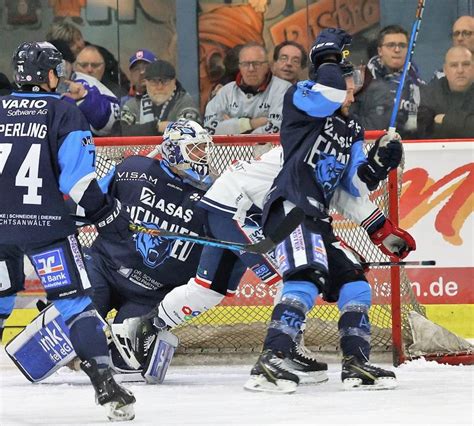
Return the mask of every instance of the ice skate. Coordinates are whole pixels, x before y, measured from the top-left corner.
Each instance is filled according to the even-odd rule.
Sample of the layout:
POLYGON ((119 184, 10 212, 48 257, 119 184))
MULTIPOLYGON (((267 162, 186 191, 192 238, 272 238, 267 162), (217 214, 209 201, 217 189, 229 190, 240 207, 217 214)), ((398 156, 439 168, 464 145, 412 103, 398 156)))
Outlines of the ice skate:
POLYGON ((341 377, 344 389, 349 390, 361 389, 370 390, 394 389, 397 385, 397 380, 394 372, 387 370, 381 368, 360 360, 353 356, 343 358, 341 377))
POLYGON ((126 421, 133 420, 135 416, 133 405, 136 400, 134 396, 131 392, 115 382, 111 369, 109 368, 102 372, 99 371, 94 361, 82 361, 81 366, 82 370, 88 375, 96 392, 96 402, 101 405, 107 408, 108 412, 107 416, 110 421, 126 421))
POLYGON ((323 383, 328 381, 328 377, 327 373, 328 367, 327 363, 318 362, 313 352, 312 352, 302 344, 294 343, 289 357, 285 358, 285 364, 291 372, 298 376, 301 384, 316 384, 323 383))
POLYGON ((288 367, 286 367, 284 359, 279 357, 272 350, 268 349, 261 354, 257 362, 251 371, 251 376, 245 384, 244 389, 252 391, 256 391, 282 393, 293 393, 296 389, 299 383, 299 377, 288 370, 288 367))

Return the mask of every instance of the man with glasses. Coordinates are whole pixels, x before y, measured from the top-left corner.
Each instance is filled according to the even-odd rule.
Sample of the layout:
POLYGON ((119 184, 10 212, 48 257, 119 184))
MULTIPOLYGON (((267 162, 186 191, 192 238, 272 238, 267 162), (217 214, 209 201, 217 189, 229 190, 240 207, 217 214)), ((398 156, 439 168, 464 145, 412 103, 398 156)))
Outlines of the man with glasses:
MULTIPOLYGON (((453 24, 451 35, 452 39, 452 46, 463 46, 470 50, 474 55, 474 17, 467 15, 459 17, 453 24)), ((438 69, 434 74, 433 80, 438 79, 445 77, 444 69, 438 69)))
POLYGON ((273 74, 282 79, 288 81, 293 84, 300 80, 301 73, 307 67, 307 53, 303 46, 298 43, 291 41, 285 41, 275 46, 273 56, 274 63, 273 64, 273 74))
POLYGON ((281 130, 283 96, 287 89, 291 87, 290 83, 272 75, 268 61, 266 49, 258 43, 252 42, 243 46, 239 53, 239 71, 236 80, 225 85, 207 105, 204 120, 204 125, 211 134, 277 133, 281 130))
POLYGON ((163 60, 157 60, 147 66, 144 77, 146 92, 143 96, 133 98, 126 102, 122 109, 120 120, 114 127, 114 133, 129 136, 162 135, 168 124, 181 118, 201 122, 199 110, 193 99, 176 78, 176 71, 172 64, 163 60))
MULTIPOLYGON (((350 110, 367 130, 372 130, 388 129, 396 92, 408 50, 408 33, 400 25, 390 25, 381 30, 378 37, 378 54, 370 59, 365 70, 364 81, 362 88, 356 96, 356 100, 350 110)), ((425 84, 421 79, 416 66, 413 62, 407 75, 402 93, 402 97, 396 123, 397 130, 405 138, 413 135, 416 130, 416 118, 420 97, 420 86, 425 84)))

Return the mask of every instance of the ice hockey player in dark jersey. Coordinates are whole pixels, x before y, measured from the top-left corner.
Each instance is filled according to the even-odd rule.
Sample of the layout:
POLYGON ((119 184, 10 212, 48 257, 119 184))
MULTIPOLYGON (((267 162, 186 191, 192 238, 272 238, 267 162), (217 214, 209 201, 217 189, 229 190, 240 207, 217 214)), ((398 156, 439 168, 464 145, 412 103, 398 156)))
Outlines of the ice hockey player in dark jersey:
MULTIPOLYGON (((198 235, 205 234, 206 211, 195 207, 212 182, 208 162, 213 146, 212 140, 207 131, 194 121, 181 119, 169 124, 165 130, 161 146, 162 160, 140 156, 130 156, 117 166, 109 186, 109 194, 119 199, 129 209, 132 221, 153 229, 164 229, 185 234, 198 235)), ((119 326, 126 318, 146 315, 174 288, 185 284, 195 275, 202 249, 202 245, 180 240, 168 240, 142 233, 136 233, 125 241, 114 241, 98 236, 86 258, 86 265, 93 284, 93 302, 104 319, 112 308, 117 310, 113 330, 119 330, 119 326)), ((120 366, 119 361, 114 358, 114 364, 120 366)), ((139 367, 133 359, 135 369, 139 367)))
MULTIPOLYGON (((87 373, 96 392, 97 403, 108 408, 108 417, 112 420, 130 420, 134 418, 133 405, 135 401, 133 394, 115 382, 109 364, 108 350, 102 322, 88 295, 91 285, 86 272, 80 247, 75 235, 76 227, 65 205, 64 196, 68 196, 84 208, 87 218, 93 223, 104 238, 122 239, 128 237, 129 218, 117 200, 103 194, 95 179, 95 149, 87 121, 78 108, 63 101, 55 91, 63 74, 64 66, 61 55, 54 46, 46 42, 21 43, 13 55, 14 78, 19 90, 0 99, 0 186, 3 192, 0 203, 0 318, 6 319, 13 309, 16 293, 24 287, 23 259, 25 254, 32 263, 49 299, 60 313, 62 320, 46 324, 50 334, 58 337, 44 347, 43 356, 28 362, 29 371, 34 375, 46 363, 65 355, 74 349, 82 361, 81 368, 87 373)), ((11 352, 20 365, 29 361, 20 357, 25 351, 20 347, 11 352)))
MULTIPOLYGON (((392 139, 385 135, 370 149, 367 159, 363 151, 364 129, 347 112, 353 100, 354 81, 350 74, 352 66, 342 59, 344 46, 352 40, 344 30, 330 28, 322 31, 314 43, 310 54, 313 70, 310 80, 300 82, 287 91, 284 101, 281 138, 284 154, 284 164, 269 193, 264 208, 264 230, 274 228, 295 205, 305 210, 306 219, 289 237, 276 247, 276 256, 283 279, 282 299, 273 310, 262 353, 254 367, 244 388, 257 391, 294 392, 299 382, 298 377, 286 369, 283 360, 288 355, 304 321, 306 312, 312 308, 319 293, 327 302, 337 302, 340 313, 338 325, 343 358, 342 379, 345 388, 392 388, 396 386, 395 374, 368 363, 370 350, 370 324, 368 313, 371 302, 371 290, 359 262, 344 249, 334 235, 329 214, 329 207, 333 194, 339 186, 353 196, 362 197, 375 188, 401 162, 402 150, 398 135, 392 139)), ((379 238, 385 238, 403 231, 396 229, 387 220, 380 222, 379 238)), ((415 248, 414 241, 410 241, 407 251, 415 248)))

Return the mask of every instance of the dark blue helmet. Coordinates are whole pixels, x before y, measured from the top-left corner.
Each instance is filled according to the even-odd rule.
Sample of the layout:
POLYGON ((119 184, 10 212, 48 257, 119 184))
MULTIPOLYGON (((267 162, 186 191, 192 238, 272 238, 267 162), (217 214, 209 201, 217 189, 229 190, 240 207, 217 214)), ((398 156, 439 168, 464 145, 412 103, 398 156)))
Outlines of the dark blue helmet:
POLYGON ((62 78, 65 74, 65 70, 62 55, 50 42, 23 42, 16 50, 13 56, 12 61, 14 72, 14 80, 19 86, 40 84, 48 82, 48 74, 49 70, 55 70, 57 76, 62 78))

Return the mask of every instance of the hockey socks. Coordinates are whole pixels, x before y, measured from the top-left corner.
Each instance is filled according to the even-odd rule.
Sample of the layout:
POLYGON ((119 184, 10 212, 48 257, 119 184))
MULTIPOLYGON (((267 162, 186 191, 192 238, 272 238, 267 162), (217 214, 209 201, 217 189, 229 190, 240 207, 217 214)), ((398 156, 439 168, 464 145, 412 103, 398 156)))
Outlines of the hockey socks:
POLYGON ((346 304, 343 309, 338 324, 342 352, 344 357, 350 356, 354 356, 360 359, 368 360, 370 355, 370 326, 368 314, 368 306, 361 304, 346 304))
POLYGON ((108 367, 110 363, 109 352, 104 329, 105 323, 99 317, 94 308, 80 313, 67 321, 70 331, 70 338, 76 353, 81 360, 95 360, 99 369, 104 369, 108 367))
POLYGON ((269 327, 264 343, 264 349, 270 349, 277 353, 281 353, 286 357, 290 355, 293 347, 294 341, 301 328, 301 327, 305 320, 305 311, 295 304, 283 301, 276 305, 272 313, 271 321, 269 327))

